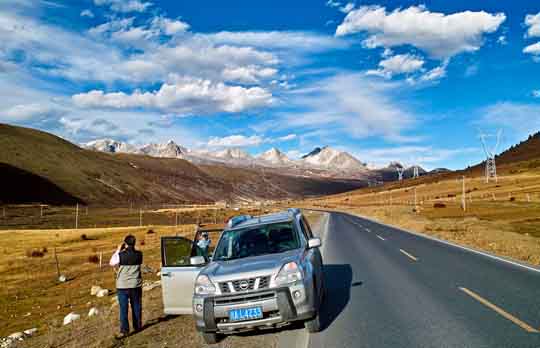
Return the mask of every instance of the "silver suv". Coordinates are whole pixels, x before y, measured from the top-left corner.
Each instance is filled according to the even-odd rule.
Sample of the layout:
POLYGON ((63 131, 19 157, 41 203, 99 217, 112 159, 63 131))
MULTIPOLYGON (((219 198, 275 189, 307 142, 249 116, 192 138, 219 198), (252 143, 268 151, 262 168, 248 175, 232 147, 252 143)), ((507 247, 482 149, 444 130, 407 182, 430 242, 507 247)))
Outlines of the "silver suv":
POLYGON ((231 219, 219 238, 210 261, 206 264, 204 259, 196 243, 178 240, 183 237, 163 237, 162 242, 162 283, 165 314, 182 314, 193 313, 198 329, 207 343, 216 343, 221 335, 259 328, 282 326, 298 319, 304 321, 307 331, 316 332, 320 330, 319 310, 323 301, 324 287, 322 258, 319 249, 322 241, 313 235, 307 222, 298 209, 290 209, 284 212, 256 217, 241 216, 231 219))

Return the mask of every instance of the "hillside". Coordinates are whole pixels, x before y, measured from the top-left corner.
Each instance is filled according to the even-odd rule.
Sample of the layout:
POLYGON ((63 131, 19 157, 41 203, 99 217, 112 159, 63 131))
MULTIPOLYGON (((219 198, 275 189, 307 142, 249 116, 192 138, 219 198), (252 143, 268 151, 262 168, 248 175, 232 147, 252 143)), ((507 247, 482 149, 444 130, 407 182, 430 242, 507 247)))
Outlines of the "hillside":
POLYGON ((9 203, 40 202, 54 204, 71 204, 76 201, 87 204, 110 205, 131 202, 158 203, 201 202, 211 202, 219 200, 256 199, 278 199, 344 192, 361 186, 361 182, 353 181, 324 179, 315 179, 282 175, 275 173, 262 173, 258 169, 235 168, 208 165, 198 166, 182 159, 159 158, 132 154, 111 154, 83 149, 63 139, 41 131, 8 125, 0 124, 0 146, 3 150, 0 154, 0 163, 9 170, 0 170, 0 181, 3 186, 0 191, 0 202, 9 203), (29 187, 45 187, 45 183, 55 190, 28 190, 29 187), (48 192, 44 197, 43 191, 48 192))

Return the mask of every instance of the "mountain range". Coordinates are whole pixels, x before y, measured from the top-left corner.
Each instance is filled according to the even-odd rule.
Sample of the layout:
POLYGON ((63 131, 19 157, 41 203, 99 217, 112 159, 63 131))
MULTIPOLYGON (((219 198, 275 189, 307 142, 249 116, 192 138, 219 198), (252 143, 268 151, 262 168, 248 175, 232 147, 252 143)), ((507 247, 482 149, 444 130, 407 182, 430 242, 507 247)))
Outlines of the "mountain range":
POLYGON ((327 146, 317 148, 297 160, 290 159, 287 155, 277 148, 272 148, 257 156, 253 156, 239 148, 229 148, 213 151, 196 149, 190 150, 177 144, 171 140, 164 144, 150 144, 139 147, 111 139, 101 139, 80 145, 84 148, 97 151, 112 153, 142 154, 154 157, 167 158, 178 158, 199 164, 223 163, 227 165, 251 167, 255 166, 286 169, 295 172, 303 170, 314 170, 325 176, 329 175, 356 178, 365 176, 369 171, 367 165, 345 151, 337 150, 327 146))

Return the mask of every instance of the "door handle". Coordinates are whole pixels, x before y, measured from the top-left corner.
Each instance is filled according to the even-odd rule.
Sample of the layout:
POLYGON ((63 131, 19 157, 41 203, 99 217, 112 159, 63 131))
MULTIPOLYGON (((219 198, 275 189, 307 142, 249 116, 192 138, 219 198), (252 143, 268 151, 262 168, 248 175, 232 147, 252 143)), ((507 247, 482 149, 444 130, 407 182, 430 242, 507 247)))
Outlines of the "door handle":
POLYGON ((169 272, 165 273, 160 274, 164 277, 170 277, 173 275, 169 272))

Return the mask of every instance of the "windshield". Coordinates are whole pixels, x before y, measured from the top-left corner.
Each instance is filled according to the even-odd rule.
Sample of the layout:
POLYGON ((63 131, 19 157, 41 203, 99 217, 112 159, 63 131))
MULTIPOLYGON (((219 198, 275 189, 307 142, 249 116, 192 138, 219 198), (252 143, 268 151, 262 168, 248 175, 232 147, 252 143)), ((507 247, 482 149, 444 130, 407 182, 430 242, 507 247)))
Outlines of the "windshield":
POLYGON ((300 244, 297 234, 293 226, 292 222, 279 223, 252 227, 244 229, 224 231, 222 236, 216 248, 213 260, 227 260, 268 254, 279 253, 299 248, 300 244))

